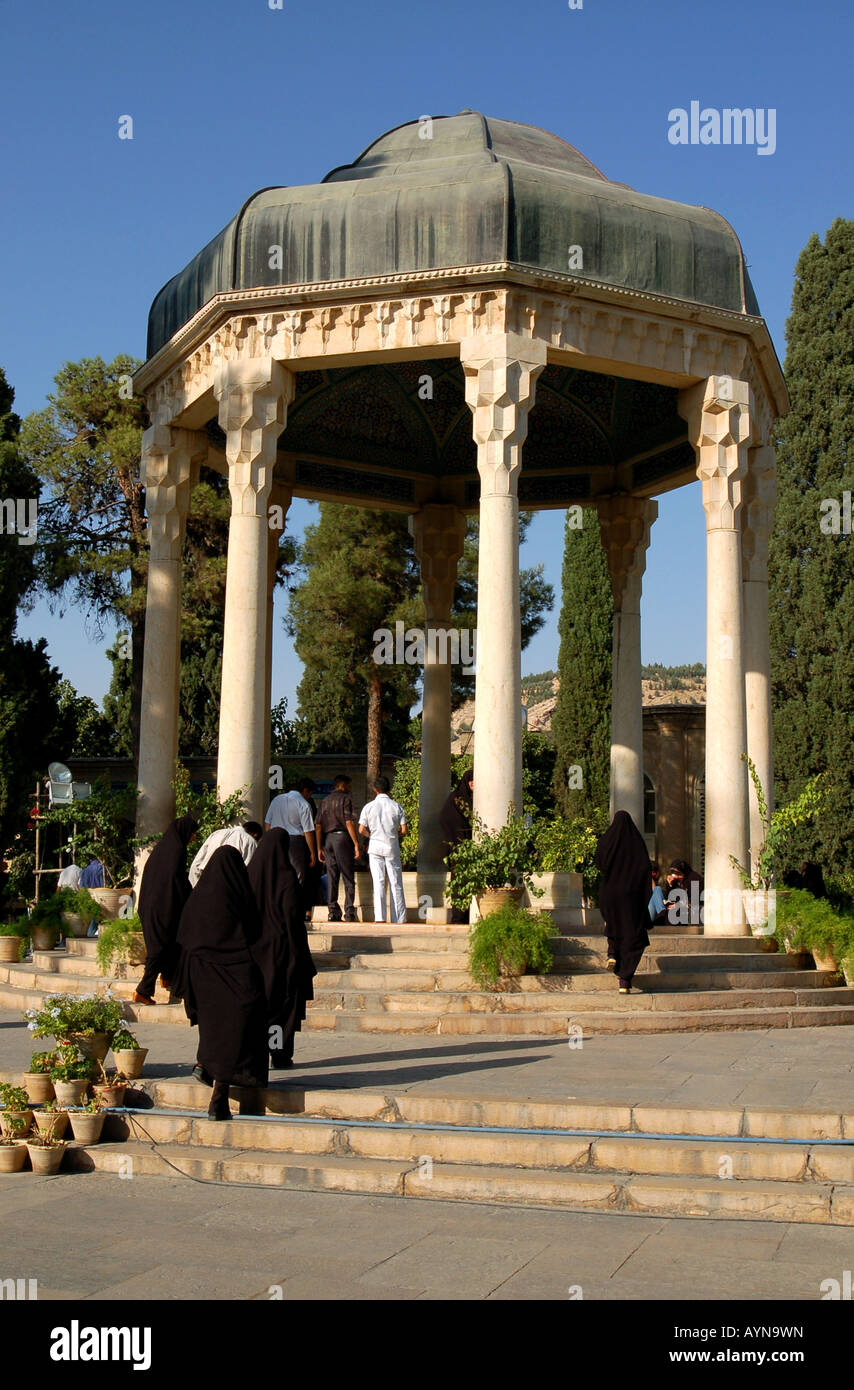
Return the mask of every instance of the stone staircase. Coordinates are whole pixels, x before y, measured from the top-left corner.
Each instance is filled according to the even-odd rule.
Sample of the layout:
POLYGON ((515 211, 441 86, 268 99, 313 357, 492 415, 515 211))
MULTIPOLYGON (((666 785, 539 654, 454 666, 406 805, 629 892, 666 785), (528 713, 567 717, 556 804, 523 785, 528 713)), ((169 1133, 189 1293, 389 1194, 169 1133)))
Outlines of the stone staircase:
POLYGON ((854 1115, 787 1109, 538 1101, 400 1091, 270 1089, 260 1094, 233 1090, 231 1097, 258 1111, 217 1124, 205 1116, 210 1091, 195 1082, 153 1079, 136 1082, 129 1109, 109 1113, 102 1142, 88 1147, 70 1143, 64 1160, 66 1168, 273 1187, 513 1204, 573 1211, 854 1225, 854 1115))
MULTIPOLYGON (((854 994, 834 973, 816 970, 809 955, 770 952, 768 941, 750 937, 712 938, 678 928, 662 928, 653 933, 631 996, 619 995, 613 974, 607 970, 604 939, 592 923, 553 938, 554 973, 506 981, 494 990, 479 990, 468 973, 467 928, 447 925, 317 924, 312 924, 308 938, 319 970, 305 1028, 312 1030, 406 1034, 577 1035, 742 1029, 854 1024, 854 994)), ((109 987, 126 1001, 126 1017, 140 1022, 187 1024, 182 1006, 169 1006, 158 988, 156 1008, 130 1003, 140 966, 123 964, 110 978, 100 975, 93 940, 69 940, 64 949, 34 953, 32 961, 0 966, 0 1005, 17 1009, 39 1004, 49 992, 84 993, 109 987)))

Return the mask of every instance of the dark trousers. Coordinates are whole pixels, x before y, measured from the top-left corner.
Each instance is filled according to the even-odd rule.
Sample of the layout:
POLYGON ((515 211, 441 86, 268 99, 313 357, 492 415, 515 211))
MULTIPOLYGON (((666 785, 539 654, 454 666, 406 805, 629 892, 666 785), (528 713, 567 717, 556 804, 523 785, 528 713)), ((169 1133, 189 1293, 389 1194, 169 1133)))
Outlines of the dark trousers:
POLYGON ((354 915, 355 887, 355 849, 349 834, 345 831, 331 831, 325 836, 324 843, 328 884, 328 904, 330 912, 330 919, 340 920, 340 910, 338 906, 339 878, 344 884, 344 911, 346 920, 352 920, 354 915))

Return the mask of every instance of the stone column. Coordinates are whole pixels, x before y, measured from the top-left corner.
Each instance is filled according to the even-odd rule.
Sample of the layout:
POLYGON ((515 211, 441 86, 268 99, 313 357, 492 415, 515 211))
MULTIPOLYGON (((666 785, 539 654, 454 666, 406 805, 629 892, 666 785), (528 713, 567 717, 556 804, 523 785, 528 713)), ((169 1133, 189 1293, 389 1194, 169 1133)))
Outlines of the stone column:
POLYGON ((411 517, 409 523, 420 568, 424 599, 426 648, 424 664, 419 812, 418 874, 445 874, 442 834, 439 825, 439 814, 450 789, 449 782, 451 735, 451 671, 447 642, 429 637, 432 630, 448 631, 458 563, 465 538, 465 516, 453 505, 427 504, 411 517))
POLYGON ((149 530, 149 550, 138 781, 140 793, 137 812, 137 834, 142 838, 162 833, 174 815, 173 781, 178 750, 182 553, 190 494, 198 478, 198 467, 208 451, 206 436, 157 423, 142 434, 142 478, 145 488, 149 530))
POLYGON ((739 876, 729 859, 731 854, 744 865, 748 857, 748 830, 747 769, 741 755, 746 751, 745 673, 741 538, 743 488, 752 428, 752 398, 748 383, 724 376, 711 378, 680 395, 680 411, 689 422, 689 436, 697 455, 707 533, 707 577, 706 775, 705 933, 709 935, 748 935, 741 904, 739 876))
POLYGON ((546 343, 517 334, 498 333, 465 339, 461 345, 461 360, 465 376, 466 399, 472 411, 480 481, 476 703, 474 740, 475 812, 491 830, 505 824, 510 806, 522 812, 520 599, 519 592, 518 479, 529 410, 534 405, 536 379, 546 362, 546 343))
MULTIPOLYGON (((768 550, 777 492, 775 451, 770 445, 749 450, 747 473, 744 482, 743 575, 747 752, 757 770, 770 814, 774 808, 768 588, 768 550)), ((754 869, 764 835, 756 797, 749 787, 749 839, 751 859, 754 869)))
POLYGON ((596 499, 602 537, 607 554, 614 601, 612 684, 610 814, 612 819, 618 810, 627 810, 642 834, 644 825, 643 761, 643 731, 640 606, 642 581, 651 526, 658 515, 658 502, 626 495, 596 499))
POLYGON ((267 702, 267 626, 268 506, 273 480, 277 439, 285 425, 287 406, 293 396, 293 375, 271 359, 237 360, 226 364, 218 374, 213 387, 219 403, 219 423, 225 433, 232 511, 229 530, 224 628, 218 770, 217 775, 219 794, 223 798, 238 790, 245 790, 247 816, 258 821, 263 816, 267 782, 258 785, 265 758, 269 708, 267 702))
POLYGON ((271 726, 270 713, 271 705, 274 605, 275 580, 280 539, 285 529, 286 516, 292 499, 292 488, 275 481, 270 492, 267 529, 267 597, 265 655, 265 745, 263 766, 259 769, 259 782, 263 790, 263 800, 269 792, 269 773, 271 758, 271 726))

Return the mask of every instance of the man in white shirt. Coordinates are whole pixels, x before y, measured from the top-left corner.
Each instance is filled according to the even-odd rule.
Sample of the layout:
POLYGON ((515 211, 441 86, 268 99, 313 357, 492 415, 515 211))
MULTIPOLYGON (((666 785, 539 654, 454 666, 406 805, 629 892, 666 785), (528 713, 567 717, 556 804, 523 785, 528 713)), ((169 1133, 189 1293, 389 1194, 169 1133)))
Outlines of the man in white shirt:
POLYGON ((249 864, 263 832, 261 827, 257 822, 249 821, 240 826, 226 827, 213 832, 206 838, 193 860, 188 875, 191 885, 195 887, 205 867, 216 850, 226 845, 235 847, 241 855, 245 864, 249 864))
POLYGON ((310 778, 304 778, 289 791, 278 795, 272 800, 265 817, 265 830, 277 827, 284 829, 289 835, 289 858, 298 878, 302 895, 304 910, 310 906, 308 877, 309 871, 316 865, 315 840, 315 812, 309 800, 316 786, 310 778))
POLYGON ((73 863, 61 869, 58 877, 57 888, 58 891, 66 888, 71 888, 75 892, 79 889, 79 885, 81 873, 81 868, 73 863))
POLYGON ((386 922, 386 901, 385 880, 389 880, 393 923, 406 922, 406 910, 403 891, 400 851, 400 840, 407 832, 405 813, 401 805, 388 796, 390 785, 388 778, 380 775, 374 785, 375 799, 364 807, 359 818, 359 833, 370 836, 368 848, 369 864, 373 882, 374 898, 374 921, 386 922))

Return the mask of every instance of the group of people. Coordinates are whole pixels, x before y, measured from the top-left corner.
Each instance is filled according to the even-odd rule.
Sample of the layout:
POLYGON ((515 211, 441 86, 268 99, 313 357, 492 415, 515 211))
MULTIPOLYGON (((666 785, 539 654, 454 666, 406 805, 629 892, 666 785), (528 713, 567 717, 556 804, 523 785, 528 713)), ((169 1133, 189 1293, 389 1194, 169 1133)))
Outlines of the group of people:
POLYGON ((292 1065, 294 1039, 313 993, 312 981, 316 970, 310 954, 298 880, 290 861, 287 833, 277 828, 262 836, 261 827, 251 822, 208 838, 187 871, 187 851, 199 828, 196 821, 188 815, 173 822, 151 853, 143 871, 138 906, 147 952, 144 975, 133 997, 135 1002, 153 1004, 153 991, 159 974, 172 1002, 183 1000, 189 1021, 200 1029, 195 1078, 213 1086, 209 1114, 212 1119, 229 1119, 228 1085, 263 1087, 267 1083, 270 1060, 275 1068, 292 1065))
POLYGON ((621 810, 616 813, 611 824, 599 840, 595 856, 595 863, 601 874, 599 906, 604 923, 608 950, 608 965, 618 977, 620 993, 631 993, 633 981, 644 951, 649 944, 648 930, 669 921, 672 908, 690 894, 695 883, 700 894, 703 890, 703 879, 685 860, 674 860, 667 871, 668 898, 660 884, 660 868, 656 862, 650 860, 644 839, 628 812, 621 810))

